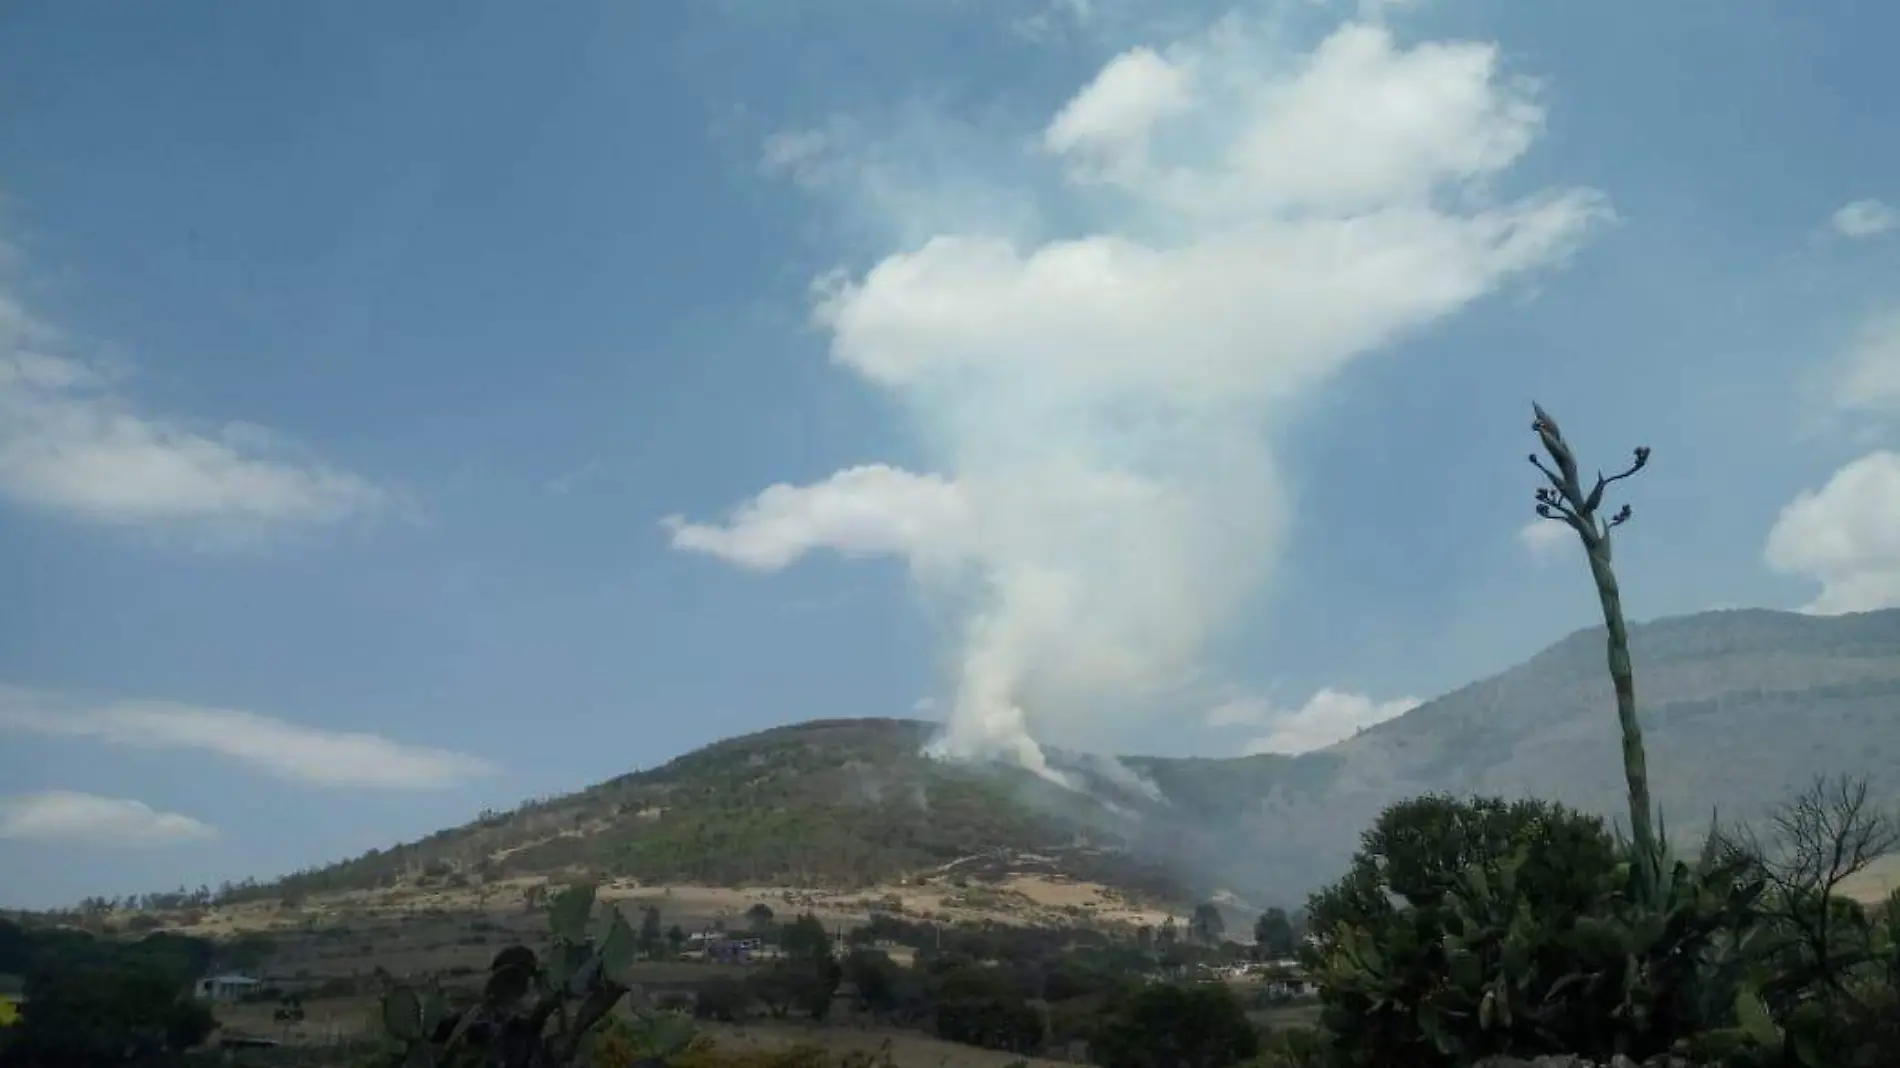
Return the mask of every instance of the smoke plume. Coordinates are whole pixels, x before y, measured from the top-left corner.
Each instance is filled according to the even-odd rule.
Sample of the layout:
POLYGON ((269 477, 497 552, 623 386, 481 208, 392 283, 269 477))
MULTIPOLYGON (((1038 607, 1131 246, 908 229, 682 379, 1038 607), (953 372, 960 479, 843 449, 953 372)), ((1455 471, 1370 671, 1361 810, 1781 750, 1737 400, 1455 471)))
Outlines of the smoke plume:
MULTIPOLYGON (((1401 47, 1381 25, 1347 23, 1303 55, 1286 55, 1231 18, 1195 40, 1120 54, 1041 124, 1040 144, 988 177, 991 187, 1019 178, 1013 205, 1053 187, 1041 217, 1045 234, 1087 206, 1088 226, 1062 236, 1027 236, 1012 211, 901 246, 861 273, 827 277, 817 289, 815 319, 829 334, 833 363, 884 391, 904 408, 931 463, 927 474, 871 463, 807 485, 773 485, 716 524, 667 519, 675 546, 769 572, 815 550, 905 556, 924 595, 954 605, 961 621, 943 755, 1004 758, 1058 780, 1038 742, 1100 748, 1148 717, 1178 715, 1183 696, 1206 688, 1205 646, 1270 579, 1284 534, 1297 517, 1276 465, 1273 439, 1315 389, 1343 368, 1529 272, 1561 262, 1608 210, 1600 195, 1578 188, 1496 198, 1487 188, 1532 145, 1544 119, 1530 87, 1500 78, 1492 46, 1454 42, 1401 47)), ((824 173, 849 188, 853 156, 841 148, 824 173)), ((890 168, 865 165, 863 181, 888 194, 890 168)), ((927 204, 927 182, 910 197, 875 197, 879 205, 927 204)), ((971 189, 968 175, 944 180, 945 198, 971 189)))

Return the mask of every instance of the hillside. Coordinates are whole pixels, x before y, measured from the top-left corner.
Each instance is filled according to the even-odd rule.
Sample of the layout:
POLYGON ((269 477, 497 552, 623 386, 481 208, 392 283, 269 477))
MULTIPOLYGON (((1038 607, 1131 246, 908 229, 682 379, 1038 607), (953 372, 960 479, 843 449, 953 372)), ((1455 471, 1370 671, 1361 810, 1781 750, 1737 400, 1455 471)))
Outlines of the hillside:
POLYGON ((579 870, 642 882, 863 889, 942 867, 973 875, 1040 867, 1154 896, 1178 899, 1188 892, 1161 867, 1091 843, 1090 832, 1109 847, 1125 838, 1129 823, 1091 798, 1068 793, 1012 768, 978 769, 935 762, 920 755, 935 725, 907 719, 809 721, 715 743, 652 770, 629 774, 567 796, 482 818, 413 843, 292 876, 236 895, 317 894, 406 883, 427 886, 579 870))
MULTIPOLYGON (((866 888, 941 868, 981 876, 1034 868, 1179 901, 1223 888, 1255 901, 1292 901, 1339 871, 1363 827, 1390 801, 1426 792, 1536 794, 1615 817, 1624 806, 1618 741, 1600 628, 1571 635, 1516 668, 1460 689, 1326 750, 1304 755, 1206 759, 1125 758, 1159 793, 1158 799, 1096 757, 1056 753, 1053 762, 1089 782, 1087 794, 1062 790, 1017 770, 946 766, 920 756, 932 724, 893 719, 811 722, 726 740, 652 769, 436 834, 422 841, 301 874, 253 892, 306 894, 407 883, 438 884, 581 869, 654 883, 866 888)), ((1868 775, 1886 801, 1900 792, 1900 610, 1828 618, 1754 610, 1705 613, 1639 625, 1632 638, 1656 797, 1675 832, 1698 834, 1711 815, 1749 819, 1818 772, 1868 775)))
MULTIPOLYGON (((1761 610, 1726 610, 1660 620, 1633 628, 1632 648, 1653 793, 1673 836, 1699 838, 1714 815, 1726 821, 1755 819, 1818 773, 1864 775, 1885 804, 1900 799, 1900 609, 1828 618, 1761 610)), ((1276 789, 1252 801, 1231 832, 1256 846, 1247 871, 1259 884, 1296 890, 1339 869, 1352 850, 1358 831, 1393 800, 1428 792, 1545 797, 1620 820, 1627 808, 1612 686, 1605 670, 1603 629, 1598 627, 1573 634, 1510 670, 1459 689, 1325 750, 1333 769, 1319 789, 1276 789)))

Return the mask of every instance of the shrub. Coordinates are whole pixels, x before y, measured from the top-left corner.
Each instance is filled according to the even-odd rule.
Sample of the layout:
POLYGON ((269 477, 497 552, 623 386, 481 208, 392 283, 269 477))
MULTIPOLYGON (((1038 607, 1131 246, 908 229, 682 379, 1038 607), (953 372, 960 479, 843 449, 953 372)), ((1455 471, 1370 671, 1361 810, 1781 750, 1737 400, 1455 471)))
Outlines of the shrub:
POLYGON ((1020 988, 994 967, 968 965, 948 970, 939 977, 936 993, 935 1020, 937 1036, 949 1041, 1027 1054, 1039 1046, 1044 1036, 1044 1022, 1040 1013, 1031 1005, 1020 988))
POLYGON ((1147 987, 1113 1007, 1088 1042, 1091 1060, 1105 1068, 1222 1068, 1253 1058, 1260 1050, 1259 1036, 1236 998, 1224 983, 1204 983, 1189 985, 1164 984, 1147 987))

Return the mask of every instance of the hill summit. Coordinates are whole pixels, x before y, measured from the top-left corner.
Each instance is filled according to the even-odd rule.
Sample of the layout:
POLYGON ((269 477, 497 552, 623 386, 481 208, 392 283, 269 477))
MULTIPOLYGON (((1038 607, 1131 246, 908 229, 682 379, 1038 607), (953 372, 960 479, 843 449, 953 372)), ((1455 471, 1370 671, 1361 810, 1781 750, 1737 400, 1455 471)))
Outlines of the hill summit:
MULTIPOLYGON (((1290 903, 1335 876, 1376 813, 1393 801, 1423 793, 1537 795, 1616 818, 1624 805, 1612 691, 1603 667, 1603 629, 1576 632, 1517 667, 1453 692, 1331 747, 1307 754, 1183 759, 1126 756, 1121 763, 1056 751, 1051 763, 1086 785, 1071 792, 1013 767, 946 764, 921 755, 936 724, 902 719, 826 720, 784 726, 715 743, 657 767, 441 832, 417 842, 301 873, 256 889, 259 894, 306 894, 385 887, 407 882, 583 872, 644 882, 861 889, 954 869, 977 874, 1035 870, 1177 903, 1225 891, 1244 901, 1290 903)), ((1655 796, 1677 832, 1698 833, 1709 817, 1752 819, 1817 774, 1867 775, 1884 801, 1896 796, 1890 772, 1900 760, 1900 609, 1831 618, 1742 609, 1666 619, 1634 627, 1632 641, 1655 796)))

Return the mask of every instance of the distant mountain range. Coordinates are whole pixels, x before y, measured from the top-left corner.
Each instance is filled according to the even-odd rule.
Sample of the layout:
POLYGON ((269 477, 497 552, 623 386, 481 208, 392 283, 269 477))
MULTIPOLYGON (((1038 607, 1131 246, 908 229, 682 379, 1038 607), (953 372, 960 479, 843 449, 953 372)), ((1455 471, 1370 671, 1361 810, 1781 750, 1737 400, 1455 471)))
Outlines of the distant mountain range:
MULTIPOLYGON (((1617 818, 1625 809, 1620 750, 1601 627, 1569 636, 1525 662, 1315 753, 1218 759, 1122 758, 1147 786, 1100 758, 1055 752, 1052 762, 1088 784, 1085 792, 1065 790, 1016 769, 946 766, 919 755, 935 725, 909 720, 832 720, 793 725, 716 743, 659 767, 442 832, 415 843, 294 876, 257 892, 317 893, 390 884, 583 869, 655 882, 868 887, 987 855, 1001 867, 1028 864, 1177 901, 1225 890, 1250 903, 1292 903, 1339 873, 1368 823, 1392 801, 1424 793, 1536 795, 1617 818)), ((1828 618, 1761 610, 1726 610, 1656 621, 1633 628, 1632 644, 1654 793, 1673 833, 1697 837, 1712 818, 1750 820, 1818 774, 1866 775, 1885 802, 1900 798, 1900 609, 1828 618)))

